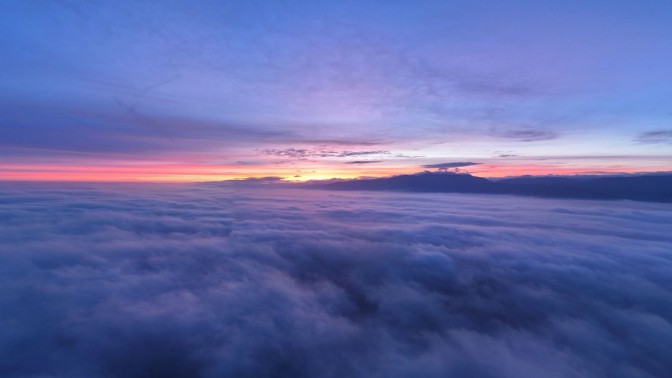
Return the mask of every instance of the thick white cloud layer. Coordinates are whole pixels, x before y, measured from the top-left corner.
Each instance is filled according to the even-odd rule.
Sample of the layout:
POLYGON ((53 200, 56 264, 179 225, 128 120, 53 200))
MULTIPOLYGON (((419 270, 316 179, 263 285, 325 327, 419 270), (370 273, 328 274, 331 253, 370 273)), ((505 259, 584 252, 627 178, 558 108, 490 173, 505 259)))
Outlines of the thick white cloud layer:
POLYGON ((206 186, 115 185, 111 186, 1 184, 0 197, 0 375, 4 377, 622 377, 662 377, 672 371, 669 355, 672 345, 672 208, 666 204, 548 200, 516 197, 443 194, 363 193, 245 188, 245 192, 206 186))

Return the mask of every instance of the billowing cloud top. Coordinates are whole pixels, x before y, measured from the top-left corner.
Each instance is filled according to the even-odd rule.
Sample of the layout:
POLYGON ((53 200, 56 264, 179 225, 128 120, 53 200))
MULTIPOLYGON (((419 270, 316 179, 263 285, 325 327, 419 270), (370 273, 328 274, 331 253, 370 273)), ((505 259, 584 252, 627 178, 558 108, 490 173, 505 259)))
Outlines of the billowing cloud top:
POLYGON ((0 185, 0 356, 0 374, 4 377, 441 377, 666 377, 672 369, 668 348, 672 343, 672 235, 672 207, 664 204, 596 202, 447 194, 355 193, 263 189, 238 192, 219 186, 12 186, 0 185))

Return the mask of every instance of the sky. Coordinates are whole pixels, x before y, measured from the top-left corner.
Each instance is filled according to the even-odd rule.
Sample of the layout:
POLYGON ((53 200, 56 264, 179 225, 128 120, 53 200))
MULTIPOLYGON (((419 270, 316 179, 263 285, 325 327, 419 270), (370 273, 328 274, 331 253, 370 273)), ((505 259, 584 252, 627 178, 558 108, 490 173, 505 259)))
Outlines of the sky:
POLYGON ((271 176, 295 180, 383 176, 421 171, 426 167, 465 162, 462 170, 482 177, 553 174, 656 172, 672 170, 672 10, 671 1, 348 1, 59 1, 7 0, 0 3, 0 180, 201 181, 271 176))
POLYGON ((672 367, 668 349, 672 342, 672 205, 640 202, 562 200, 441 193, 351 193, 294 189, 250 189, 239 191, 221 184, 13 183, 0 183, 0 320, 0 375, 7 378, 172 377, 370 377, 577 378, 594 377, 645 378, 668 377, 672 367))

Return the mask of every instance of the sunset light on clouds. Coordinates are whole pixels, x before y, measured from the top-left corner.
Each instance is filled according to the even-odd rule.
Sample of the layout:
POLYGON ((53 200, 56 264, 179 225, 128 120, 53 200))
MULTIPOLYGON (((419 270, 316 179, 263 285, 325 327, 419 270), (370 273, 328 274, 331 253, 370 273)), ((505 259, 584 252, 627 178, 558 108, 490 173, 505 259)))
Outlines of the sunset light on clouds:
POLYGON ((654 172, 672 170, 672 86, 672 52, 669 2, 512 2, 432 1, 410 2, 343 1, 239 2, 203 1, 197 6, 182 1, 116 1, 97 4, 75 1, 6 1, 1 4, 0 42, 3 47, 0 77, 0 180, 128 181, 201 181, 276 176, 291 180, 387 176, 422 171, 422 166, 460 160, 480 163, 463 170, 481 176, 654 172))
POLYGON ((672 0, 0 0, 0 378, 671 378, 672 363, 672 0))

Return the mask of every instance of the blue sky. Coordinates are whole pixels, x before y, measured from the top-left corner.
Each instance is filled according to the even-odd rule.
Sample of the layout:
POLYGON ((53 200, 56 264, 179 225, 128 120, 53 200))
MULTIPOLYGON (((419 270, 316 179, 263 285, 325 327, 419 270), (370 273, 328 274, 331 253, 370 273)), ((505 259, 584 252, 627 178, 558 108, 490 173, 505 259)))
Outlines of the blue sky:
POLYGON ((90 169, 109 170, 108 179, 188 179, 274 175, 303 178, 374 176, 417 170, 422 165, 459 161, 479 162, 478 175, 655 171, 670 170, 672 158, 672 4, 668 1, 571 1, 561 2, 491 1, 232 1, 114 1, 5 1, 0 4, 0 43, 4 48, 0 65, 0 154, 0 178, 70 179, 84 176, 90 169), (352 164, 354 156, 371 164, 352 164), (290 151, 306 151, 298 157, 290 151))

